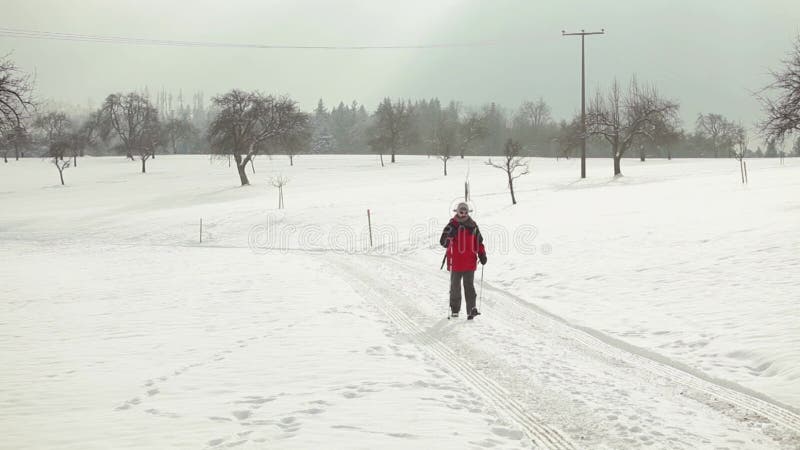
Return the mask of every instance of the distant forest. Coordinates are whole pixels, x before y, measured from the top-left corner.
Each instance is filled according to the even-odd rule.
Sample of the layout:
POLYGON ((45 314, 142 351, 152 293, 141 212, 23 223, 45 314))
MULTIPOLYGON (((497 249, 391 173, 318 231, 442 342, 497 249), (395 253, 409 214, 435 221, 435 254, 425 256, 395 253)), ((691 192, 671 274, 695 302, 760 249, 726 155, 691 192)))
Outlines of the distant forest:
MULTIPOLYGON (((437 98, 414 100, 393 100, 387 98, 374 109, 355 101, 328 106, 321 98, 314 110, 308 114, 310 131, 307 147, 297 153, 332 154, 375 154, 375 149, 370 144, 370 127, 388 111, 402 122, 407 141, 397 153, 436 156, 441 152, 438 143, 442 129, 453 128, 453 134, 457 134, 452 150, 454 156, 489 156, 502 155, 504 142, 510 138, 520 143, 525 156, 570 158, 580 154, 580 116, 560 120, 552 116, 550 107, 544 99, 523 101, 517 109, 508 109, 494 102, 474 108, 455 101, 444 103, 437 98)), ((718 114, 699 114, 697 121, 687 128, 677 123, 667 124, 647 139, 643 139, 625 156, 640 158, 694 158, 733 157, 737 124, 718 114)), ((216 112, 214 106, 205 101, 203 92, 196 92, 186 99, 182 93, 159 92, 152 96, 146 89, 140 92, 155 107, 165 135, 156 153, 175 154, 203 154, 216 153, 205 134, 216 112)), ((600 137, 590 135, 587 141, 587 157, 607 157, 611 155, 611 144, 600 137)), ((122 146, 98 140, 83 150, 88 155, 125 155, 122 146)), ((748 157, 779 157, 775 142, 767 140, 748 149, 748 157)), ((64 119, 71 124, 80 124, 89 120, 89 115, 63 111, 64 119)), ((277 146, 271 151, 267 147, 263 153, 281 154, 285 151, 277 146)), ((47 151, 42 140, 42 149, 32 149, 31 157, 47 151)), ((800 157, 800 142, 792 150, 800 157)))

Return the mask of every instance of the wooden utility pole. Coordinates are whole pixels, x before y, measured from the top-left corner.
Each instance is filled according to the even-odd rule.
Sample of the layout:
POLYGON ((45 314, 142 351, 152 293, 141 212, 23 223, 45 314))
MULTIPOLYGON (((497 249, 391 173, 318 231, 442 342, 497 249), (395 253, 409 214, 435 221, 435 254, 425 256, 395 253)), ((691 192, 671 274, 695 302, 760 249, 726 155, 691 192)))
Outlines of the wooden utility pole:
POLYGON ((581 157, 581 178, 586 178, 586 124, 585 101, 585 46, 584 44, 585 36, 590 35, 594 35, 605 34, 603 27, 600 32, 587 32, 583 29, 579 32, 571 33, 567 33, 562 29, 562 36, 581 36, 581 121, 582 142, 581 157))

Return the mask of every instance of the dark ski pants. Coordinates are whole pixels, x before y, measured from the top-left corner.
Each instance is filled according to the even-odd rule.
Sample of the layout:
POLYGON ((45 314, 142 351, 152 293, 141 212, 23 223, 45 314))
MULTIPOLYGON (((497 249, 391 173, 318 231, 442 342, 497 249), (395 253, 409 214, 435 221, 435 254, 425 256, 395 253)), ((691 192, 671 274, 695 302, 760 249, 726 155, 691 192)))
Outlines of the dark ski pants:
POLYGON ((477 295, 474 286, 474 271, 463 271, 461 272, 451 271, 450 298, 450 307, 452 312, 456 313, 460 311, 461 303, 461 284, 463 280, 467 310, 468 314, 475 307, 477 295))

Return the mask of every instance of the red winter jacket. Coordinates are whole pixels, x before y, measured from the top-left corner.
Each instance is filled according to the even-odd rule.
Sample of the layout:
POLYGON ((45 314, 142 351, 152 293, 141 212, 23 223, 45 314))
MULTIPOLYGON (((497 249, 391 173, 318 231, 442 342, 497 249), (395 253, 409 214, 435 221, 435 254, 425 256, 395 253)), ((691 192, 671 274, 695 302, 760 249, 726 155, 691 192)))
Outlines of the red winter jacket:
POLYGON ((483 244, 483 239, 476 223, 470 218, 460 223, 454 216, 444 229, 440 240, 440 244, 447 249, 447 260, 448 270, 457 272, 466 271, 475 271, 477 267, 477 255, 485 255, 485 248, 483 244))

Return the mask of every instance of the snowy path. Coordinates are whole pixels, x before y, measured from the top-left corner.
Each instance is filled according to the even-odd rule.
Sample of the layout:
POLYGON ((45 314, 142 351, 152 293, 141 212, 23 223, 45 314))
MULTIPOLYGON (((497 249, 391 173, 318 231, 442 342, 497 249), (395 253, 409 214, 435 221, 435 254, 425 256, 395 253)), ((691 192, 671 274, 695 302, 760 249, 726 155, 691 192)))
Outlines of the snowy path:
POLYGON ((457 375, 441 370, 435 361, 397 330, 374 301, 363 298, 326 268, 327 260, 317 253, 282 254, 278 265, 272 255, 258 255, 243 247, 147 246, 2 240, 0 258, 14 261, 0 287, 2 314, 0 321, 0 426, 5 432, 0 449, 200 448, 350 448, 529 448, 522 431, 498 418, 480 397, 476 398, 457 375), (46 282, 30 283, 31 269, 47 275, 46 282), (56 275, 69 266, 69 276, 56 275))
POLYGON ((451 372, 464 379, 477 395, 485 397, 499 416, 511 421, 541 448, 632 448, 654 445, 658 448, 698 448, 698 443, 715 448, 795 448, 800 442, 800 415, 736 389, 721 385, 608 343, 541 312, 501 290, 485 285, 484 314, 473 322, 445 320, 447 306, 442 288, 447 286, 446 275, 438 276, 392 257, 370 257, 356 256, 330 258, 361 294, 380 304, 387 316, 451 372))
MULTIPOLYGON (((5 240, 2 251, 15 255, 18 265, 52 273, 62 265, 79 267, 70 278, 36 286, 5 284, 0 343, 6 364, 0 372, 0 423, 17 423, 0 448, 211 448, 276 446, 280 448, 306 448, 336 442, 351 448, 435 447, 440 448, 671 448, 789 449, 798 447, 797 415, 738 391, 723 387, 609 344, 538 311, 501 290, 484 284, 483 315, 473 322, 446 319, 446 273, 428 271, 395 257, 316 252, 282 252, 280 269, 262 272, 274 255, 252 253, 248 248, 222 247, 40 244, 5 240), (191 262, 192 271, 162 270, 191 262), (176 290, 173 286, 190 286, 192 290, 176 290)), ((24 273, 12 273, 11 280, 24 278, 24 273)))

